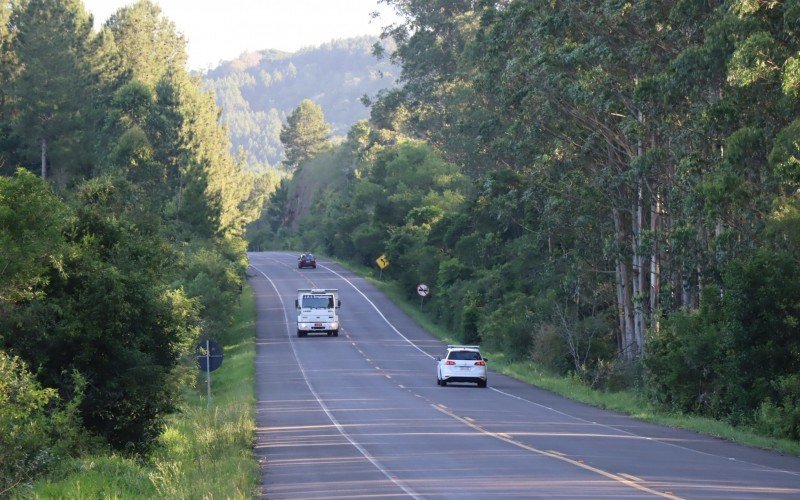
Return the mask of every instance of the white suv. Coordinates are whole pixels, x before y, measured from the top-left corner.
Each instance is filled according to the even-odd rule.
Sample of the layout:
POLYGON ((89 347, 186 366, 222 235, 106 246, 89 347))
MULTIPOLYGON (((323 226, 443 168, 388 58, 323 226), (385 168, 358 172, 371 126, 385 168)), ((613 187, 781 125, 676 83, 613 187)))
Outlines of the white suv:
POLYGON ((444 387, 449 382, 468 382, 477 383, 478 387, 487 387, 487 363, 488 359, 482 357, 478 346, 462 345, 448 345, 446 355, 442 358, 436 357, 437 365, 437 384, 444 387))

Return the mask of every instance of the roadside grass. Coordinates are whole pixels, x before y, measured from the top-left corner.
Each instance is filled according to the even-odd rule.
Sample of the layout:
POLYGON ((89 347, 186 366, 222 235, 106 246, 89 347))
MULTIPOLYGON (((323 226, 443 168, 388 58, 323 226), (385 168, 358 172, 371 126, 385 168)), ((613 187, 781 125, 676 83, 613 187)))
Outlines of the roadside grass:
POLYGON ((252 450, 254 430, 255 330, 255 307, 252 288, 246 283, 234 326, 217 338, 224 348, 225 358, 221 367, 212 373, 212 406, 207 408, 205 375, 197 377, 197 390, 186 391, 180 404, 181 412, 170 416, 159 446, 150 459, 141 463, 115 454, 83 457, 60 464, 48 477, 33 484, 31 488, 17 492, 18 497, 75 499, 92 498, 253 498, 258 495, 259 467, 252 450))
MULTIPOLYGON (((500 353, 481 350, 489 358, 492 370, 518 379, 576 401, 630 415, 635 418, 657 424, 694 431, 702 434, 727 440, 746 446, 771 450, 800 457, 800 442, 761 435, 747 427, 734 427, 724 422, 697 416, 666 412, 655 407, 635 390, 603 391, 593 389, 576 379, 553 374, 532 362, 510 362, 500 353)), ((407 294, 396 282, 389 280, 379 280, 375 270, 365 266, 355 266, 351 263, 335 261, 341 265, 361 275, 381 290, 394 302, 418 323, 445 343, 460 343, 446 328, 434 322, 417 301, 409 299, 407 294)))

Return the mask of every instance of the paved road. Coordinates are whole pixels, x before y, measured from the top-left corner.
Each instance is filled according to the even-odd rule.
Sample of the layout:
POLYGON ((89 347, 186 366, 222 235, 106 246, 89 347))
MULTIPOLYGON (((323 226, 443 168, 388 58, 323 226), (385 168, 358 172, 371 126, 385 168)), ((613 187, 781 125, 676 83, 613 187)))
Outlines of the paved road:
POLYGON ((800 498, 800 459, 739 446, 687 432, 644 423, 622 415, 576 403, 496 373, 490 373, 488 390, 469 385, 436 386, 434 356, 443 354, 444 345, 419 327, 370 284, 335 264, 319 260, 317 269, 298 270, 294 253, 250 253, 257 308, 257 452, 262 464, 262 495, 270 499, 388 497, 439 498, 660 498, 800 498), (298 287, 339 288, 342 304, 340 337, 297 337, 294 322, 294 300, 298 287))

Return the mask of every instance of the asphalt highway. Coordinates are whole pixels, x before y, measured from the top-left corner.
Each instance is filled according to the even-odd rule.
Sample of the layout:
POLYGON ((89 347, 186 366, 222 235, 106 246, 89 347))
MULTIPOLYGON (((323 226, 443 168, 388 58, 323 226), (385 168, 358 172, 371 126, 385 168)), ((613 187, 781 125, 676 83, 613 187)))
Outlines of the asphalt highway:
POLYGON ((261 463, 263 498, 425 498, 800 498, 800 458, 740 446, 710 437, 642 422, 627 416, 577 403, 490 371, 487 389, 470 384, 437 385, 434 357, 444 355, 445 345, 425 331, 368 282, 335 264, 319 259, 316 269, 297 269, 297 254, 272 252, 249 254, 257 309, 257 454, 261 463), (296 336, 294 301, 298 288, 338 288, 342 302, 340 336, 311 335, 302 339, 296 336))

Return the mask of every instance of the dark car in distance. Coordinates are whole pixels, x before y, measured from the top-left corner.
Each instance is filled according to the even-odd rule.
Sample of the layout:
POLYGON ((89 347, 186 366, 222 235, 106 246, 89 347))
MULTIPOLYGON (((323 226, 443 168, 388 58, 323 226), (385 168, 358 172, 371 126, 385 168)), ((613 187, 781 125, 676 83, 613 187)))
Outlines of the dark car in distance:
POLYGON ((298 268, 303 269, 301 268, 307 267, 316 268, 316 260, 313 254, 307 253, 303 253, 298 258, 298 268))

